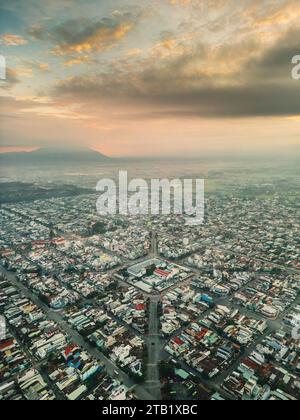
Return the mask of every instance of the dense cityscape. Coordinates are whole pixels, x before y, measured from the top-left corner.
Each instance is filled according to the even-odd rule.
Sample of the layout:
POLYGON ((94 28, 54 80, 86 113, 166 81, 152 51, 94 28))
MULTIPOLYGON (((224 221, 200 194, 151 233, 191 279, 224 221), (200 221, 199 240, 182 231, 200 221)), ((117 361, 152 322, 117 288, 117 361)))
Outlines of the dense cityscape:
POLYGON ((1 258, 0 311, 7 323, 7 333, 0 343, 0 399, 64 400, 109 400, 132 399, 165 400, 295 400, 299 399, 300 343, 298 334, 300 313, 299 209, 282 197, 265 200, 225 199, 216 195, 207 198, 205 223, 200 226, 188 226, 177 216, 144 217, 134 216, 100 217, 95 210, 96 194, 2 205, 0 210, 1 226, 0 254, 1 258))

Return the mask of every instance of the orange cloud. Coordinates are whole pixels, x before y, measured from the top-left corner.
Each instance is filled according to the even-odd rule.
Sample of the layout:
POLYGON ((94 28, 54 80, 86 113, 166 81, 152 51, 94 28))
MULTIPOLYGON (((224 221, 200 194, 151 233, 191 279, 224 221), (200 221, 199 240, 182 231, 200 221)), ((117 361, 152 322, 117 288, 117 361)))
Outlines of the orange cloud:
POLYGON ((26 40, 22 37, 18 35, 10 34, 5 34, 0 37, 0 45, 11 46, 18 46, 27 44, 28 41, 26 40))
POLYGON ((18 77, 21 78, 26 77, 24 78, 29 78, 33 77, 33 72, 32 68, 23 66, 20 66, 15 69, 18 77))
POLYGON ((261 2, 255 2, 255 4, 246 11, 246 16, 251 18, 254 22, 255 26, 265 27, 269 27, 279 25, 284 25, 289 24, 300 17, 300 10, 298 1, 290 0, 286 0, 282 5, 270 4, 267 8, 262 7, 261 2))
POLYGON ((133 58, 138 57, 140 56, 142 52, 141 49, 137 48, 131 50, 125 55, 127 59, 128 58, 133 58))
POLYGON ((81 64, 93 63, 89 55, 81 55, 79 56, 70 58, 65 61, 64 64, 66 67, 70 67, 74 65, 81 64))
POLYGON ((175 5, 186 6, 190 4, 191 4, 191 0, 169 0, 169 2, 171 5, 175 5))
POLYGON ((192 51, 193 47, 193 41, 199 36, 199 32, 188 32, 190 33, 182 34, 176 36, 162 39, 162 40, 154 45, 149 51, 151 57, 163 59, 174 56, 180 56, 192 51))
POLYGON ((41 71, 45 71, 49 69, 49 64, 47 63, 40 62, 39 64, 38 62, 38 67, 41 71))
POLYGON ((64 43, 58 46, 53 50, 53 54, 59 56, 71 55, 75 53, 79 54, 84 53, 89 53, 92 51, 102 51, 111 47, 117 42, 126 36, 127 33, 131 31, 133 27, 133 23, 127 23, 125 24, 121 24, 117 27, 113 28, 100 28, 81 42, 73 44, 68 44, 64 43))
POLYGON ((66 57, 65 65, 70 66, 75 64, 88 63, 92 62, 92 54, 105 51, 114 47, 121 41, 137 26, 141 18, 146 17, 146 12, 138 7, 134 7, 129 10, 115 11, 109 16, 96 20, 89 18, 80 18, 72 20, 68 20, 56 26, 52 27, 48 25, 44 27, 32 27, 28 33, 36 39, 44 41, 46 39, 50 40, 54 45, 52 50, 52 54, 59 57, 66 57))

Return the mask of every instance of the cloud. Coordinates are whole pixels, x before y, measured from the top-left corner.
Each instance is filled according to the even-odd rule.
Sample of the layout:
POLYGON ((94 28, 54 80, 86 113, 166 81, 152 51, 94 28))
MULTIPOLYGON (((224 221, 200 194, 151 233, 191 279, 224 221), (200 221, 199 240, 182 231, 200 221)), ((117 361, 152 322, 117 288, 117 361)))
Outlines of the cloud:
POLYGON ((55 35, 57 42, 54 50, 54 54, 62 56, 77 53, 99 51, 109 48, 125 36, 134 26, 134 22, 130 19, 124 19, 104 18, 99 21, 92 23, 87 22, 85 19, 67 22, 62 25, 55 28, 55 35))
POLYGON ((69 58, 64 61, 64 65, 67 67, 70 67, 74 65, 85 64, 89 64, 97 62, 88 55, 80 55, 76 57, 73 57, 75 56, 69 58))
POLYGON ((29 35, 38 40, 49 40, 54 46, 52 50, 53 55, 66 58, 66 65, 70 65, 90 62, 92 55, 109 49, 115 46, 126 37, 125 36, 135 28, 143 14, 142 10, 136 6, 123 11, 115 11, 108 16, 99 19, 81 18, 65 21, 61 24, 49 27, 45 27, 40 25, 34 25, 28 31, 29 35))
POLYGON ((128 58, 135 58, 141 55, 142 52, 141 49, 137 48, 134 48, 127 52, 125 57, 128 58))
POLYGON ((299 0, 282 0, 278 2, 274 2, 273 0, 268 0, 263 3, 259 0, 253 0, 248 8, 244 14, 251 19, 256 27, 271 27, 273 26, 290 24, 291 22, 297 20, 300 16, 299 0))
MULTIPOLYGON (((61 82, 56 87, 53 94, 69 100, 84 104, 91 102, 100 104, 115 103, 122 107, 139 106, 141 114, 145 116, 148 111, 143 112, 143 108, 153 107, 149 112, 150 116, 159 118, 164 116, 185 117, 244 117, 267 116, 291 116, 300 114, 300 84, 291 79, 291 57, 296 54, 300 31, 292 30, 284 34, 278 42, 264 50, 258 40, 225 45, 213 48, 204 44, 198 44, 183 51, 178 55, 167 56, 153 62, 151 58, 138 60, 122 68, 117 67, 93 76, 84 75, 71 78, 61 82)), ((165 46, 166 51, 176 47, 172 42, 165 46)))
POLYGON ((193 0, 169 0, 169 2, 171 5, 178 6, 178 5, 181 6, 185 6, 183 7, 190 5, 192 1, 193 0))
POLYGON ((32 72, 35 71, 43 73, 49 72, 50 68, 50 66, 48 63, 37 60, 23 60, 24 64, 24 67, 30 68, 32 72))
POLYGON ((11 68, 7 68, 6 71, 6 80, 1 80, 0 83, 0 93, 2 89, 4 91, 12 89, 14 86, 20 83, 20 80, 16 70, 15 70, 11 68))
POLYGON ((48 71, 50 67, 48 63, 42 62, 37 62, 36 64, 38 69, 43 72, 48 71))
POLYGON ((27 31, 28 35, 29 35, 36 40, 44 41, 45 40, 48 38, 48 31, 40 24, 33 24, 27 31))
MULTIPOLYGON (((2 36, 18 34, 31 43, 27 48, 12 48, 8 57, 9 77, 6 82, 0 82, 1 94, 14 99, 14 103, 3 103, 4 115, 0 116, 2 137, 8 140, 15 139, 18 145, 21 138, 30 145, 56 138, 59 143, 67 138, 74 141, 99 144, 103 140, 118 153, 138 150, 151 153, 153 148, 169 150, 177 142, 177 150, 185 151, 190 146, 192 151, 198 143, 216 144, 227 148, 235 137, 235 142, 263 143, 265 138, 268 145, 294 140, 299 132, 299 95, 300 83, 291 79, 291 56, 299 53, 300 31, 290 29, 293 25, 296 29, 299 16, 299 0, 191 0, 146 0, 139 2, 116 0, 111 1, 55 0, 47 2, 36 0, 0 0, 12 12, 4 14, 1 9, 2 36), (141 6, 128 8, 123 6, 135 3, 141 6), (78 65, 75 70, 66 67, 78 65), (12 55, 13 50, 22 52, 12 55)), ((7 37, 5 42, 22 45, 22 39, 7 37)))
POLYGON ((169 0, 169 3, 174 6, 180 6, 184 7, 191 6, 195 9, 196 8, 201 8, 204 6, 206 6, 211 9, 218 9, 224 7, 228 1, 229 0, 169 0))
POLYGON ((5 34, 0 36, 0 45, 9 46, 19 46, 27 44, 28 41, 22 37, 18 35, 12 34, 5 34))
POLYGON ((33 71, 32 67, 24 66, 19 66, 14 69, 14 70, 19 80, 21 80, 25 78, 29 78, 33 77, 33 71))

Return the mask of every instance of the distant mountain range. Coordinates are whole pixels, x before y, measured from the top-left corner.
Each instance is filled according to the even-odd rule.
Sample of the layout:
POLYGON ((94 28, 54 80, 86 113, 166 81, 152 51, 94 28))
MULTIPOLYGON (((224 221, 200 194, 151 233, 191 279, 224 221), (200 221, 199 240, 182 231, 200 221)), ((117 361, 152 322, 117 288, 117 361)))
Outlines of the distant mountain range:
POLYGON ((47 165, 73 163, 83 164, 88 163, 93 163, 110 162, 112 159, 96 151, 89 149, 78 149, 70 150, 55 148, 41 148, 31 152, 17 152, 0 154, 0 165, 11 164, 9 165, 22 164, 38 165, 42 164, 47 165))

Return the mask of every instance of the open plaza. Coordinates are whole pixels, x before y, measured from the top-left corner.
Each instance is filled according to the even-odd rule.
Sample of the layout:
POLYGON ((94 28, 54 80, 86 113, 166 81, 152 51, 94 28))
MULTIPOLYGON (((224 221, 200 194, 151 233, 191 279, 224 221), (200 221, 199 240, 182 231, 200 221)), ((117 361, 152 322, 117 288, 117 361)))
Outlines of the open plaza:
POLYGON ((193 272, 188 268, 157 258, 152 258, 121 270, 116 274, 117 278, 122 280, 134 286, 148 294, 164 292, 177 284, 188 280, 193 276, 193 272))

